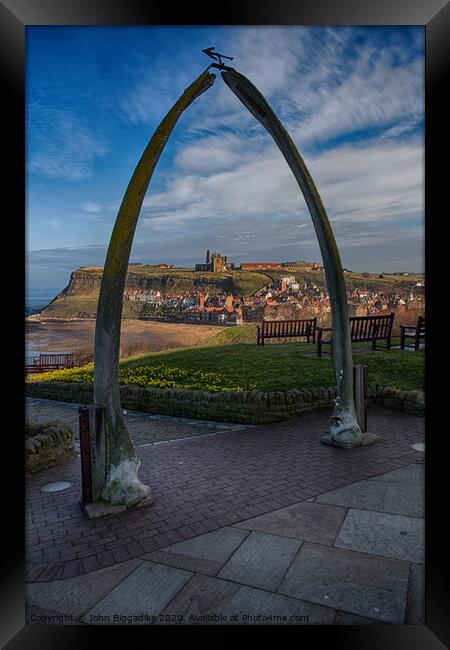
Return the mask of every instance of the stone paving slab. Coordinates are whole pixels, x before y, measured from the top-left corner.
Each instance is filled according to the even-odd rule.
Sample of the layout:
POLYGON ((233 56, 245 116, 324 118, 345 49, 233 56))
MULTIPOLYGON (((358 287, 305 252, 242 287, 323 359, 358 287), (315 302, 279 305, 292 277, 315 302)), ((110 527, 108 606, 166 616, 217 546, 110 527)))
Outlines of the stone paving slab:
POLYGON ((333 625, 374 625, 382 624, 382 622, 375 620, 341 611, 336 613, 336 614, 333 620, 333 625))
POLYGON ((363 480, 318 496, 315 502, 320 503, 338 505, 346 507, 372 510, 389 513, 413 516, 423 516, 425 504, 424 482, 414 484, 410 483, 406 484, 396 481, 383 482, 379 480, 363 480))
POLYGON ((183 616, 183 624, 317 624, 327 625, 331 624, 335 613, 334 610, 292 598, 245 586, 208 576, 196 575, 177 596, 163 612, 163 615, 183 616))
POLYGON ((90 609, 142 563, 140 559, 133 559, 106 569, 101 569, 95 573, 95 580, 89 582, 82 576, 43 583, 34 583, 26 585, 26 599, 29 604, 62 613, 77 616, 85 613, 90 609))
POLYGON ((381 475, 372 477, 368 480, 375 481, 379 481, 387 483, 401 483, 405 485, 409 484, 423 486, 425 485, 425 463, 416 463, 405 466, 393 471, 381 474, 381 475))
POLYGON ((424 564, 424 547, 425 529, 423 519, 392 514, 350 509, 342 526, 335 544, 336 547, 350 549, 370 554, 403 560, 420 564, 424 564))
POLYGON ((239 547, 218 574, 218 578, 223 578, 247 585, 271 591, 276 590, 301 546, 301 542, 293 539, 257 532, 252 532, 239 547))
MULTIPOLYGON (((245 429, 254 425, 237 424, 194 419, 143 413, 124 409, 124 416, 128 429, 135 445, 139 446, 198 436, 245 429)), ((75 442, 79 445, 79 423, 78 408, 81 404, 68 403, 45 399, 26 397, 25 410, 27 421, 35 423, 57 420, 69 425, 73 430, 75 442)))
POLYGON ((310 543, 304 543, 278 590, 279 593, 345 611, 351 614, 372 618, 387 623, 404 624, 409 571, 408 564, 401 561, 371 556, 362 553, 310 543))
POLYGON ((147 561, 143 561, 137 569, 133 572, 86 614, 85 619, 87 624, 113 625, 118 624, 151 624, 152 621, 133 621, 119 617, 138 617, 142 615, 157 616, 192 576, 191 572, 147 561))
POLYGON ((235 527, 259 531, 296 539, 332 545, 347 512, 346 508, 315 503, 305 501, 235 524, 235 527))
POLYGON ((221 568, 247 536, 249 531, 241 531, 234 528, 227 527, 181 542, 177 543, 160 550, 144 555, 142 558, 196 572, 215 575, 221 568))
POLYGON ((423 565, 411 564, 410 569, 410 577, 408 595, 406 609, 406 613, 405 624, 417 624, 421 625, 425 624, 425 569, 423 565))

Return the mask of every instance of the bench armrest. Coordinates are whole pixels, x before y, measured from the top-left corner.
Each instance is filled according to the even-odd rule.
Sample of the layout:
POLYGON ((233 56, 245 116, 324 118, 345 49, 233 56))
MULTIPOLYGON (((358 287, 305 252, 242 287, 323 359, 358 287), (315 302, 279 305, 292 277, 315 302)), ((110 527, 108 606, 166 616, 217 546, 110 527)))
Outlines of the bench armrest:
POLYGON ((332 331, 332 328, 319 327, 315 328, 319 331, 332 331))
POLYGON ((414 330, 418 327, 414 325, 415 326, 407 325, 400 325, 400 328, 403 329, 409 329, 414 330))

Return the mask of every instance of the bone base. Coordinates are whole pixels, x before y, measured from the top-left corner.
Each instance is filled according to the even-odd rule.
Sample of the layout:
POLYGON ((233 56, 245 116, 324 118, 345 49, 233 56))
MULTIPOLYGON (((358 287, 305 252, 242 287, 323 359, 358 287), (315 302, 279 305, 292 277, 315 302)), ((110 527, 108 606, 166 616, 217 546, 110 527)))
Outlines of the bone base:
POLYGON ((339 442, 333 439, 329 433, 324 434, 321 439, 322 443, 346 449, 353 449, 374 443, 380 439, 378 435, 365 432, 362 437, 360 441, 352 443, 345 443, 339 442))

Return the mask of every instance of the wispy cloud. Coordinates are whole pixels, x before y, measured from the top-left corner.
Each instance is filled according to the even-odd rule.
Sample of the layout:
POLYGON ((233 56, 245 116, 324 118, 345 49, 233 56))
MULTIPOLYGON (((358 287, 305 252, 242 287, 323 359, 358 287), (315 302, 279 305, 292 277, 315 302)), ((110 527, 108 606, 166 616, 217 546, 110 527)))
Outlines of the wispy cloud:
POLYGON ((61 220, 57 219, 54 219, 47 222, 45 222, 53 228, 60 228, 62 224, 61 220))
MULTIPOLYGON (((424 101, 424 62, 422 56, 413 56, 402 48, 394 46, 383 50, 369 39, 357 46, 353 45, 354 33, 351 29, 326 29, 319 32, 305 28, 256 28, 239 30, 230 40, 230 49, 237 54, 237 68, 259 88, 280 115, 293 137, 304 146, 323 146, 329 139, 376 127, 390 129, 389 137, 395 137, 423 121, 424 101), (397 132, 392 129, 400 122, 403 128, 397 132)), ((219 128, 221 124, 243 129, 257 124, 222 83, 219 90, 218 111, 209 115, 202 123, 202 127, 219 128)))
POLYGON ((67 110, 60 108, 46 106, 40 101, 30 103, 27 109, 27 118, 32 127, 28 143, 28 168, 30 172, 40 174, 52 178, 60 178, 72 181, 76 181, 88 177, 92 172, 96 158, 104 155, 107 151, 105 139, 94 133, 93 129, 67 110))
POLYGON ((81 206, 84 210, 90 213, 96 213, 100 212, 102 208, 99 204, 92 202, 89 201, 84 203, 81 206))

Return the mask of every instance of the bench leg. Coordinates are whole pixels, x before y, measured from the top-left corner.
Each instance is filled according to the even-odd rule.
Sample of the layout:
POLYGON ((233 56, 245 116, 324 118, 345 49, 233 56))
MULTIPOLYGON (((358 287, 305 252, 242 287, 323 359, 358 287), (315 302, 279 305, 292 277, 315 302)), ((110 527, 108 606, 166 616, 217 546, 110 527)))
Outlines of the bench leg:
POLYGON ((322 345, 321 341, 318 341, 317 348, 317 356, 320 357, 322 356, 322 350, 321 352, 322 345))
POLYGON ((402 351, 405 347, 405 330, 403 329, 401 329, 400 340, 400 349, 402 349, 402 351))
POLYGON ((387 340, 386 348, 388 352, 389 351, 391 350, 391 340, 390 336, 387 340))

